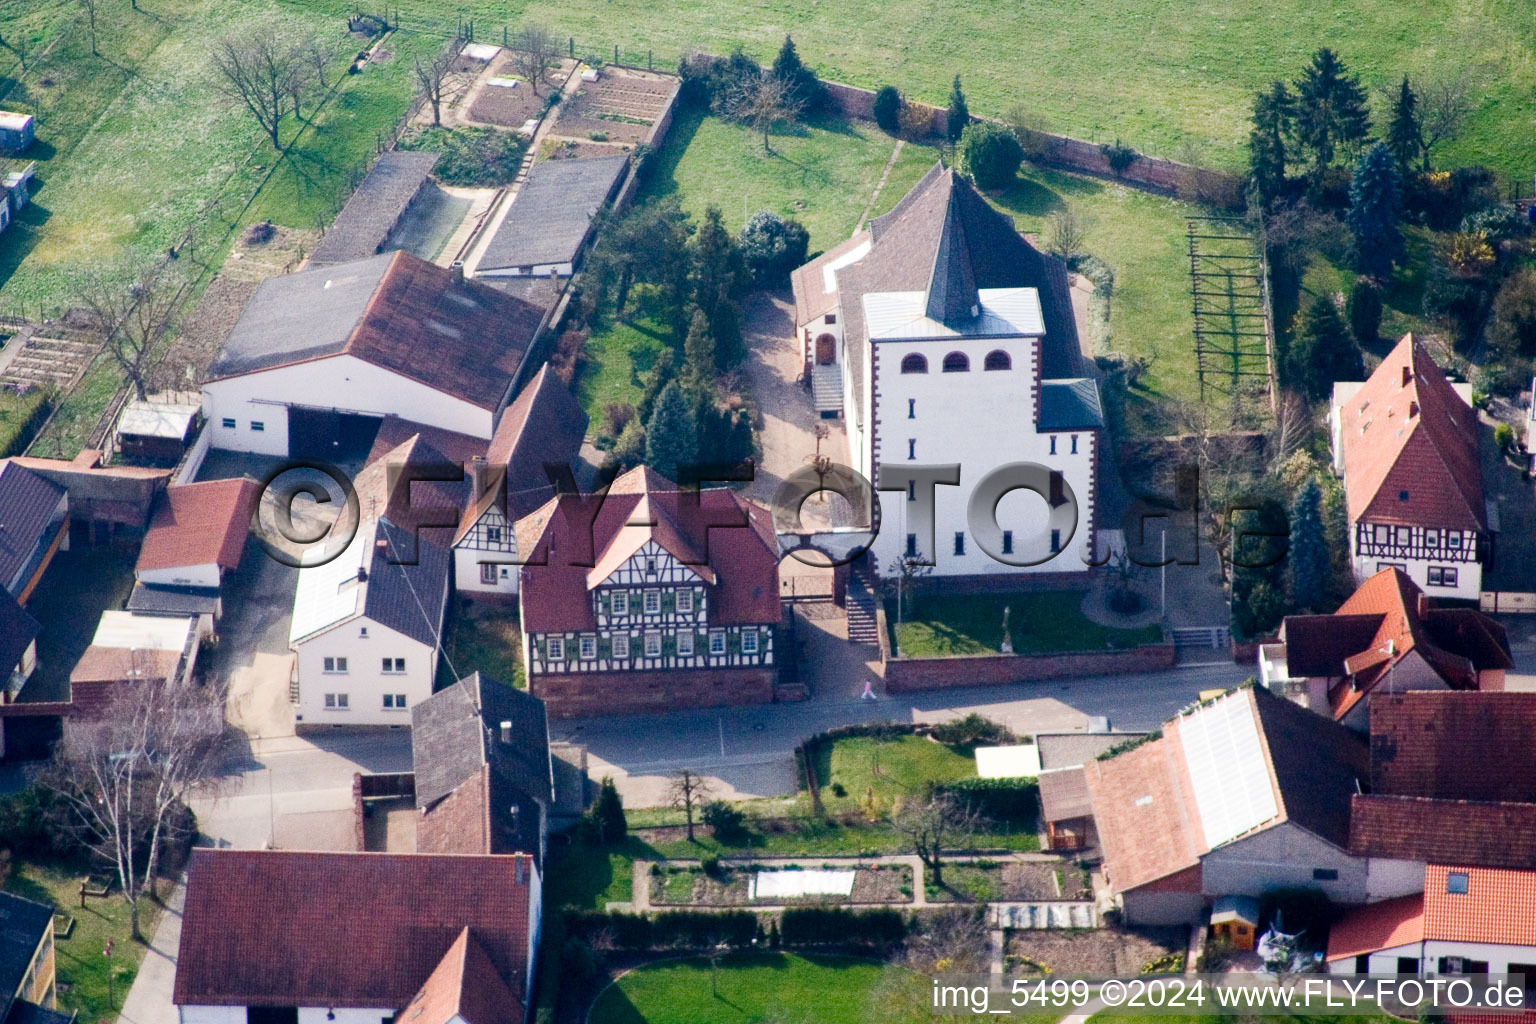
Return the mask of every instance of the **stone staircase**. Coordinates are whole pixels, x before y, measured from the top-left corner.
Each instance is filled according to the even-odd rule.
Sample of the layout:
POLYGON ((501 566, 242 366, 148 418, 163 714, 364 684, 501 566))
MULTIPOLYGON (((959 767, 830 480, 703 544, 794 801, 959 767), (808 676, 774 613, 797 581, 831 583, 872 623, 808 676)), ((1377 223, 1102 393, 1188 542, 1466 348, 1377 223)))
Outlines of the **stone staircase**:
POLYGON ((841 367, 836 364, 813 365, 811 376, 811 386, 814 410, 824 417, 829 413, 841 413, 843 409, 843 388, 841 367))
POLYGON ((879 643, 878 622, 876 616, 876 598, 863 574, 856 571, 850 575, 847 588, 846 603, 849 641, 856 643, 879 643))

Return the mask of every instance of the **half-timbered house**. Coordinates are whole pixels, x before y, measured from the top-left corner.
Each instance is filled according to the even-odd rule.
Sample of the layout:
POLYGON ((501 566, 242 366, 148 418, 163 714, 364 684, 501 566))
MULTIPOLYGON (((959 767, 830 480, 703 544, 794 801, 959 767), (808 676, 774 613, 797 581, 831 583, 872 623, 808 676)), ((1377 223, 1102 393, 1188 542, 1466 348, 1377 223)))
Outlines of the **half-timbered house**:
POLYGON ((1449 383, 1421 344, 1408 333, 1365 382, 1336 382, 1330 412, 1335 471, 1343 477, 1350 527, 1350 545, 1356 579, 1361 582, 1384 569, 1398 568, 1432 596, 1471 599, 1480 596, 1482 566, 1491 556, 1492 540, 1482 486, 1476 415, 1471 406, 1470 385, 1449 383))
POLYGON ((531 563, 522 568, 520 603, 525 636, 523 655, 531 690, 557 715, 764 702, 772 699, 777 667, 775 648, 781 619, 776 544, 769 513, 726 488, 686 492, 643 466, 618 478, 605 495, 561 495, 518 522, 516 542, 531 563))

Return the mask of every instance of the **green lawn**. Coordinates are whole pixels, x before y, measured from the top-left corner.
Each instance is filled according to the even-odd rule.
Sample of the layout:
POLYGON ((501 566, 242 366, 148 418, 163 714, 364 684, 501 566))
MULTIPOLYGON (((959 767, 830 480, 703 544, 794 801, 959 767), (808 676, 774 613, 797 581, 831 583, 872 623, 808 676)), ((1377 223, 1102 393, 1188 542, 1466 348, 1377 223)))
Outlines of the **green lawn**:
POLYGON ((567 848, 551 846, 550 869, 545 881, 545 904, 551 911, 567 905, 583 909, 603 910, 610 901, 628 902, 633 898, 633 862, 638 859, 655 859, 657 852, 640 839, 632 836, 616 847, 604 847, 575 841, 567 848))
POLYGON ((594 425, 601 426, 603 407, 609 403, 626 403, 638 406, 653 368, 660 357, 671 345, 671 328, 655 314, 658 303, 648 285, 632 289, 629 308, 623 318, 613 317, 611 310, 601 311, 595 329, 585 345, 586 366, 578 382, 578 396, 594 425))
POLYGON ((616 43, 626 60, 670 66, 683 51, 696 47, 723 55, 738 45, 760 60, 770 60, 787 32, 793 34, 803 59, 828 77, 871 88, 892 83, 913 98, 943 104, 953 74, 962 73, 973 113, 998 116, 1020 102, 1037 112, 1049 128, 1100 142, 1124 141, 1146 151, 1174 157, 1191 148, 1213 165, 1237 170, 1244 159, 1252 95, 1275 78, 1293 79, 1317 47, 1334 46, 1372 92, 1408 73, 1423 75, 1465 67, 1472 71, 1477 106, 1464 137, 1444 153, 1445 162, 1484 162, 1522 179, 1536 163, 1536 136, 1526 129, 1536 109, 1536 65, 1528 59, 1534 33, 1522 5, 1479 0, 1458 4, 1405 5, 1395 0, 1283 0, 1260 8, 1240 0, 1168 3, 1151 0, 1086 0, 1080 3, 1004 3, 997 0, 795 3, 778 0, 748 6, 695 0, 535 0, 511 9, 497 0, 464 0, 448 11, 429 0, 407 0, 400 5, 411 25, 428 18, 451 33, 457 12, 476 20, 477 38, 500 38, 500 25, 537 20, 576 37, 578 50, 611 58, 616 43))
POLYGON ((526 690, 526 682, 521 655, 521 637, 516 606, 477 603, 467 608, 462 598, 455 595, 452 601, 446 627, 445 651, 447 658, 440 663, 440 671, 451 680, 453 669, 462 677, 478 671, 507 684, 526 690))
MULTIPOLYGON (((1422 226, 1403 225, 1403 231, 1407 252, 1406 264, 1395 271, 1391 282, 1383 294, 1383 312, 1380 334, 1385 341, 1377 347, 1376 354, 1381 355, 1406 332, 1425 333, 1427 325, 1422 313, 1425 274, 1433 259, 1434 232, 1422 226)), ((1350 295, 1357 275, 1349 266, 1346 252, 1339 246, 1324 246, 1309 265, 1303 277, 1300 306, 1303 311, 1316 296, 1350 295)))
POLYGON ((1082 593, 1069 592, 977 595, 922 596, 911 602, 911 609, 898 627, 894 601, 887 601, 887 617, 902 657, 933 657, 998 653, 1002 638, 1002 618, 1005 607, 1011 609, 1010 630, 1014 652, 1021 654, 1096 650, 1158 642, 1162 630, 1155 625, 1129 630, 1102 626, 1084 617, 1079 609, 1082 593))
MULTIPOLYGON (((826 118, 771 137, 772 155, 764 155, 761 134, 745 126, 689 109, 679 115, 653 163, 646 197, 678 194, 685 208, 697 221, 709 204, 721 208, 727 228, 737 232, 752 214, 764 208, 798 220, 809 230, 811 252, 829 249, 852 234, 894 151, 895 141, 871 123, 826 118)), ((931 148, 908 145, 881 196, 885 210, 897 200, 937 158, 931 148)))
MULTIPOLYGON (((69 938, 56 938, 56 968, 59 985, 58 1006, 64 1012, 78 1011, 80 1024, 114 1020, 133 979, 146 948, 131 939, 128 904, 116 893, 103 899, 89 898, 85 909, 79 907, 78 888, 82 872, 74 868, 18 860, 4 886, 5 890, 39 902, 48 903, 76 920, 69 938), (114 974, 109 993, 108 962, 102 954, 108 939, 114 940, 114 953, 109 965, 114 974)), ((159 907, 148 899, 140 902, 140 925, 145 935, 153 935, 159 907)))
POLYGON ((868 1024, 875 992, 885 972, 903 970, 873 962, 840 957, 806 956, 784 953, 755 953, 724 956, 713 978, 709 960, 701 958, 664 962, 639 968, 622 976, 598 998, 589 1017, 591 1024, 753 1024, 768 1020, 799 1021, 817 1024, 868 1024))
POLYGON ((871 786, 878 798, 887 803, 897 796, 907 797, 921 793, 929 782, 950 782, 976 777, 975 754, 960 751, 922 736, 902 735, 885 741, 867 737, 845 737, 819 748, 816 769, 824 805, 831 809, 857 805, 871 786), (835 786, 841 786, 847 795, 839 798, 835 786))

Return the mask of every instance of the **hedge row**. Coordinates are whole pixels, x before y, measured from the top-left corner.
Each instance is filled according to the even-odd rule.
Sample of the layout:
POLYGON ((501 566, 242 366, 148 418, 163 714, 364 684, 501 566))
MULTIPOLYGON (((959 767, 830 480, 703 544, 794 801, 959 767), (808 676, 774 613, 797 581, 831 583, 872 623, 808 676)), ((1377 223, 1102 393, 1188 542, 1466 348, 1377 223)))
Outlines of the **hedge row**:
POLYGON ((782 914, 780 928, 783 944, 788 946, 861 943, 875 945, 885 945, 901 941, 907 933, 907 921, 899 911, 889 908, 876 908, 860 910, 828 907, 787 908, 782 914))
MULTIPOLYGON (((721 945, 747 947, 762 936, 758 914, 748 911, 671 911, 649 915, 620 912, 583 911, 567 910, 563 918, 565 935, 591 945, 601 936, 604 944, 623 951, 706 948, 721 945)), ((901 941, 907 933, 907 921, 899 911, 888 908, 859 909, 810 907, 785 909, 779 926, 784 946, 841 944, 883 945, 901 941)))
POLYGON ((1015 777, 1011 778, 973 778, 960 780, 935 787, 935 794, 941 793, 963 801, 976 813, 996 821, 1017 822, 1030 822, 1036 820, 1038 803, 1038 783, 1033 777, 1015 777))

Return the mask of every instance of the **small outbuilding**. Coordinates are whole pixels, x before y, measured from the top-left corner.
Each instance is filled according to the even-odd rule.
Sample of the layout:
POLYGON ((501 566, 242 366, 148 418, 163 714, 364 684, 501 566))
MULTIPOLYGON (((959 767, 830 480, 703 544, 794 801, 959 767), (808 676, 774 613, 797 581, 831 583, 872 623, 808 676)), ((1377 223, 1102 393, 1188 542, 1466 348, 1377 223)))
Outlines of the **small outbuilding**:
POLYGON ((179 461, 194 434, 201 410, 201 402, 181 403, 134 400, 125 406, 117 425, 118 450, 125 456, 146 461, 173 464, 179 461))
POLYGON ((390 250, 390 239, 407 213, 423 194, 432 188, 430 174, 441 153, 396 150, 383 153, 349 199, 312 254, 309 264, 311 268, 363 259, 390 250))
POLYGON ((166 489, 158 499, 135 568, 137 581, 152 586, 218 588, 224 573, 239 565, 250 528, 253 509, 261 486, 249 477, 178 485, 166 489))
POLYGON ((1228 942, 1236 950, 1249 951, 1254 949, 1258 930, 1259 908, 1258 901, 1251 897, 1230 895, 1218 898, 1213 905, 1210 928, 1210 935, 1213 940, 1228 942))
POLYGON ((0 111, 0 153, 10 156, 19 155, 32 145, 35 135, 35 121, 33 115, 12 111, 0 111))

